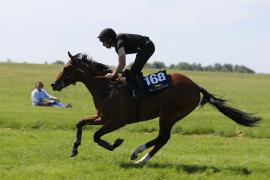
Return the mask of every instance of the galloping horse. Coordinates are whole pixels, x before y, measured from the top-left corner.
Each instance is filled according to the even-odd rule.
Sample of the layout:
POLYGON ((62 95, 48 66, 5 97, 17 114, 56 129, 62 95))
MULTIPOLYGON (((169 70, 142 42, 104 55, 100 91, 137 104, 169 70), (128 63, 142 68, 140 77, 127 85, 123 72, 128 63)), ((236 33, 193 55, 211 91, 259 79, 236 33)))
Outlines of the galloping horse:
POLYGON ((68 52, 70 59, 56 79, 51 85, 54 90, 60 91, 64 88, 72 84, 74 85, 78 82, 82 82, 92 94, 94 103, 97 113, 95 116, 80 120, 76 125, 76 138, 72 149, 71 156, 72 157, 78 154, 78 147, 81 143, 82 129, 84 125, 101 125, 103 126, 94 133, 94 142, 108 150, 112 151, 123 143, 124 139, 118 139, 112 144, 100 138, 104 135, 120 128, 128 124, 148 120, 159 117, 159 132, 156 138, 138 147, 132 154, 130 159, 133 160, 137 158, 139 153, 153 146, 153 149, 138 161, 136 163, 141 164, 145 163, 166 144, 170 137, 171 130, 174 124, 189 114, 198 106, 202 106, 208 102, 223 114, 239 124, 246 126, 253 126, 262 119, 251 114, 240 111, 226 104, 225 100, 214 96, 185 76, 179 73, 173 73, 169 75, 171 79, 171 85, 164 90, 145 99, 135 99, 130 96, 126 89, 115 85, 118 81, 105 78, 105 74, 112 71, 105 65, 94 61, 86 55, 81 53, 73 55, 68 52), (200 94, 203 95, 201 99, 200 94))

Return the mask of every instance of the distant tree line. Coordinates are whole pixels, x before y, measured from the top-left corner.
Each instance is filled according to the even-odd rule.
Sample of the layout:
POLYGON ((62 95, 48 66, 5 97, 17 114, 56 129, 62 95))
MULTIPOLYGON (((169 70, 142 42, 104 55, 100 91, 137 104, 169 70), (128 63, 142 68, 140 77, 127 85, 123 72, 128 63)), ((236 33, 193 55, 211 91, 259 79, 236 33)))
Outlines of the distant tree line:
MULTIPOLYGON (((225 72, 229 72, 248 73, 255 73, 255 71, 242 65, 223 64, 223 65, 219 63, 215 63, 214 65, 203 66, 200 64, 194 63, 190 64, 186 62, 181 62, 176 65, 172 64, 168 67, 162 62, 158 61, 156 61, 151 64, 152 63, 148 63, 143 67, 153 69, 176 69, 180 70, 197 71, 206 71, 225 72)), ((54 64, 64 64, 64 62, 60 60, 58 60, 53 63, 54 64)), ((131 67, 132 64, 131 64, 127 66, 130 67, 131 67)))
MULTIPOLYGON (((223 64, 223 65, 219 63, 215 63, 214 65, 203 66, 200 64, 194 63, 190 64, 186 62, 182 62, 177 64, 176 65, 172 64, 168 67, 162 62, 156 61, 151 64, 152 63, 147 63, 145 66, 145 68, 162 69, 166 68, 169 69, 187 70, 190 71, 208 71, 225 72, 229 72, 248 73, 255 73, 255 71, 242 65, 223 64)), ((129 67, 133 64, 131 64, 127 67, 129 67)))
POLYGON ((66 64, 64 62, 60 60, 57 60, 51 64, 59 64, 61 65, 66 64))
MULTIPOLYGON (((156 61, 151 64, 152 63, 146 63, 145 68, 154 69, 176 69, 180 70, 197 71, 206 71, 225 72, 229 72, 248 73, 255 73, 255 71, 249 68, 242 65, 223 64, 223 65, 219 63, 215 63, 214 65, 203 66, 200 64, 194 63, 190 64, 186 62, 181 62, 175 65, 176 64, 171 64, 171 65, 167 67, 164 63, 159 61, 156 61)), ((64 62, 60 60, 57 60, 51 64, 61 64, 61 65, 65 64, 64 62)), ((7 59, 8 64, 14 62, 10 59, 7 59)), ((132 63, 127 66, 127 67, 131 67, 132 63)), ((48 64, 46 60, 44 64, 48 64)), ((28 62, 23 62, 26 63, 28 62)))

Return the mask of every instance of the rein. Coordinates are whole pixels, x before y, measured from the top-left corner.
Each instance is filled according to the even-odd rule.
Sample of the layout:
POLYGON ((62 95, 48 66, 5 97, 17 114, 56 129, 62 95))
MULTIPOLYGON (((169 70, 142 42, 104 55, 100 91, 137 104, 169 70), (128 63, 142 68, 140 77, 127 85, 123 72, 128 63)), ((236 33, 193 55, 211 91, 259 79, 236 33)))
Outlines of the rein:
POLYGON ((102 79, 107 78, 103 75, 98 75, 94 77, 92 78, 94 79, 102 79))

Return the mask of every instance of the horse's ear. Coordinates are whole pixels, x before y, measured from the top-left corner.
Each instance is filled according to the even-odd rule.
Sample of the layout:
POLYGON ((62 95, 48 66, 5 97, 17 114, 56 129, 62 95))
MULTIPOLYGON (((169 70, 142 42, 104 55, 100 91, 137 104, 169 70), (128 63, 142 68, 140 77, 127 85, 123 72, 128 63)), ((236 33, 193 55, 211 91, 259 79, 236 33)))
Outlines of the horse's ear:
POLYGON ((68 56, 72 59, 75 57, 68 51, 68 56))

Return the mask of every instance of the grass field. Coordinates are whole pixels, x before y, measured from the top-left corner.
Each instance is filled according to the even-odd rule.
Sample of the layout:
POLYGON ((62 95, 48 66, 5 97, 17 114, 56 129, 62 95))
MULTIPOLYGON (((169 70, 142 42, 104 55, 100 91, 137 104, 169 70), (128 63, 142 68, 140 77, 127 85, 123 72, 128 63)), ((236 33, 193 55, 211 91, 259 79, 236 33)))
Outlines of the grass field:
POLYGON ((87 127, 83 133, 82 145, 79 149, 79 155, 72 159, 68 157, 73 143, 75 131, 75 124, 81 118, 95 113, 91 97, 84 86, 79 83, 60 92, 53 92, 49 86, 63 67, 59 65, 12 64, 1 63, 0 68, 0 175, 1 179, 163 179, 270 179, 270 102, 270 75, 234 74, 206 72, 181 72, 210 92, 229 100, 229 103, 244 111, 259 113, 264 119, 258 127, 248 128, 237 125, 212 108, 207 105, 202 109, 198 108, 191 114, 176 124, 172 132, 172 136, 168 144, 153 157, 144 167, 136 166, 129 159, 132 151, 140 145, 153 138, 157 135, 158 127, 157 119, 151 121, 129 125, 103 138, 111 142, 120 137, 126 140, 118 149, 110 152, 93 143, 93 134, 97 126, 87 127), (32 107, 30 101, 30 93, 34 87, 34 82, 40 79, 44 81, 46 91, 58 97, 65 103, 72 102, 73 108, 67 109, 32 107))

